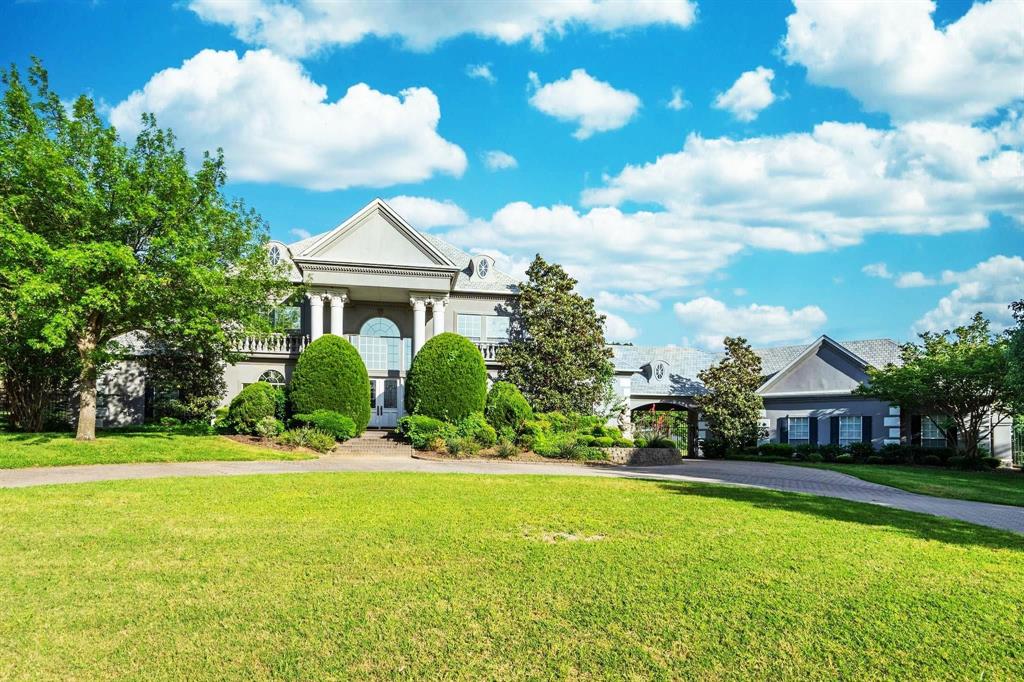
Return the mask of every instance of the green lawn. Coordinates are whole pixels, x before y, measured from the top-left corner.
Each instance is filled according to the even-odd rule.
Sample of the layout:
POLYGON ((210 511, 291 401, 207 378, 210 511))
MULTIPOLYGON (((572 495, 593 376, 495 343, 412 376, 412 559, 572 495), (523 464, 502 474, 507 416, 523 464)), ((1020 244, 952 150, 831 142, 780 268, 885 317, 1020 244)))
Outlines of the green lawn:
POLYGON ((99 431, 95 442, 77 442, 71 433, 18 433, 0 432, 0 469, 81 464, 101 464, 135 462, 165 462, 176 461, 306 459, 312 455, 305 452, 291 452, 253 446, 233 441, 221 436, 200 436, 149 430, 145 431, 99 431))
POLYGON ((911 492, 949 498, 979 501, 1011 505, 1024 506, 1024 473, 1018 470, 976 471, 963 471, 924 467, 864 465, 848 465, 826 463, 804 465, 840 471, 865 480, 906 490, 911 492))
POLYGON ((559 477, 381 474, 326 474, 151 480, 0 490, 0 679, 71 679, 434 678, 835 679, 1013 679, 1024 667, 1024 538, 967 524, 831 499, 725 486, 559 477))

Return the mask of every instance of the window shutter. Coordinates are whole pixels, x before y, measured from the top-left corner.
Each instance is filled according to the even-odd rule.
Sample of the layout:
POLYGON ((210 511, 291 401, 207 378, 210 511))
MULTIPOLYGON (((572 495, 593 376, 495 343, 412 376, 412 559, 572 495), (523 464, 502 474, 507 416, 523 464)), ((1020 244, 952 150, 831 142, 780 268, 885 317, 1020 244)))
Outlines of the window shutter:
POLYGON ((818 418, 814 416, 810 416, 808 420, 809 424, 809 441, 811 445, 818 445, 818 418))
POLYGON ((958 436, 956 426, 952 426, 946 430, 946 443, 947 447, 953 448, 957 448, 957 444, 958 436))
POLYGON ((830 443, 834 445, 839 445, 839 416, 834 416, 830 418, 830 443))
POLYGON ((922 441, 922 415, 916 414, 911 416, 910 422, 911 426, 911 445, 921 445, 922 441))
POLYGON ((788 418, 784 417, 780 417, 777 421, 777 431, 779 442, 783 444, 788 443, 788 418))
POLYGON ((872 416, 862 416, 862 441, 866 443, 872 443, 872 416))

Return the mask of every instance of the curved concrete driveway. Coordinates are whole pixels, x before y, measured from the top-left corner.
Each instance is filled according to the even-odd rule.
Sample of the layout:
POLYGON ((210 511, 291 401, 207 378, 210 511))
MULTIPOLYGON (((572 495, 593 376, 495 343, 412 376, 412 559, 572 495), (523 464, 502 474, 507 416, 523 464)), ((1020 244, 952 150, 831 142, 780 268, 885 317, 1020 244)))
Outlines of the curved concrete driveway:
POLYGON ((919 495, 828 470, 767 463, 713 460, 686 460, 682 464, 656 467, 593 467, 571 464, 477 461, 431 461, 397 455, 336 455, 301 461, 270 461, 118 464, 0 470, 0 488, 6 488, 112 480, 191 476, 213 476, 323 472, 403 471, 433 473, 524 474, 639 478, 672 481, 706 482, 746 486, 832 497, 957 519, 977 524, 1024 534, 1024 508, 919 495))

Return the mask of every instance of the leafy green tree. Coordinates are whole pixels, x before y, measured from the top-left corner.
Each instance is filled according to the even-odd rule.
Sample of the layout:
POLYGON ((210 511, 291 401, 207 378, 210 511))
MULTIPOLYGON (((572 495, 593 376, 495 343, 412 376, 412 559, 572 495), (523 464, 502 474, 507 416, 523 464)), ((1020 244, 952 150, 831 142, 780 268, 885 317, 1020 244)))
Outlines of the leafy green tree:
POLYGON ((520 284, 520 295, 513 305, 509 331, 509 343, 499 348, 497 358, 503 364, 502 379, 519 386, 533 408, 541 412, 551 411, 591 413, 605 395, 605 388, 613 376, 612 352, 605 344, 603 324, 605 318, 596 312, 593 299, 584 297, 575 292, 576 281, 568 275, 560 265, 547 262, 538 254, 526 272, 528 281, 520 284))
MULTIPOLYGON (((25 341, 35 349, 56 352, 71 346, 78 354, 78 439, 95 438, 97 374, 116 353, 115 339, 129 332, 149 332, 161 338, 203 338, 208 343, 229 350, 233 331, 265 328, 270 296, 280 301, 288 286, 281 268, 271 267, 265 255, 266 227, 261 218, 238 201, 228 201, 220 192, 226 180, 223 154, 205 155, 197 170, 191 171, 171 132, 159 129, 153 116, 143 116, 143 129, 131 146, 122 142, 113 128, 103 124, 90 97, 79 97, 68 112, 58 95, 50 90, 45 69, 34 59, 26 85, 14 67, 2 74, 5 88, 0 106, 0 212, 13 236, 2 245, 32 244, 36 267, 15 272, 10 308, 15 318, 45 314, 46 322, 25 341)), ((18 254, 0 255, 0 265, 9 264, 18 254)))
POLYGON ((902 366, 888 365, 883 368, 868 368, 869 382, 858 388, 857 394, 887 401, 910 413, 944 417, 936 425, 945 431, 949 422, 955 428, 958 447, 970 458, 980 456, 979 444, 984 441, 1012 409, 1013 393, 1006 379, 1010 366, 1007 350, 1007 339, 991 333, 989 323, 979 311, 968 324, 940 332, 926 332, 919 335, 921 343, 906 343, 901 350, 902 366))
POLYGON ((1007 389, 1009 393, 1008 400, 1013 413, 1017 415, 1024 415, 1024 299, 1011 303, 1010 307, 1017 324, 1007 332, 1008 344, 1007 348, 1009 368, 1007 375, 1007 389))
POLYGON ((729 449, 738 449, 755 443, 767 435, 767 431, 760 423, 763 401, 757 390, 763 381, 761 360, 743 337, 725 337, 725 357, 718 363, 699 372, 698 377, 708 391, 697 397, 696 402, 714 438, 725 443, 729 449))

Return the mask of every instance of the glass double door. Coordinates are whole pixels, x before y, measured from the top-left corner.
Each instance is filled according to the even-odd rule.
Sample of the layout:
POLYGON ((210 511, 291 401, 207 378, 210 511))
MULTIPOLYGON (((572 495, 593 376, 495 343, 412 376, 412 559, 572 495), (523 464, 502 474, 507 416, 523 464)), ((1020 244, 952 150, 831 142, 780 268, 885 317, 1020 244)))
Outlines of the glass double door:
POLYGON ((377 428, 396 428, 399 417, 399 379, 370 378, 370 397, 371 417, 369 426, 377 428))

